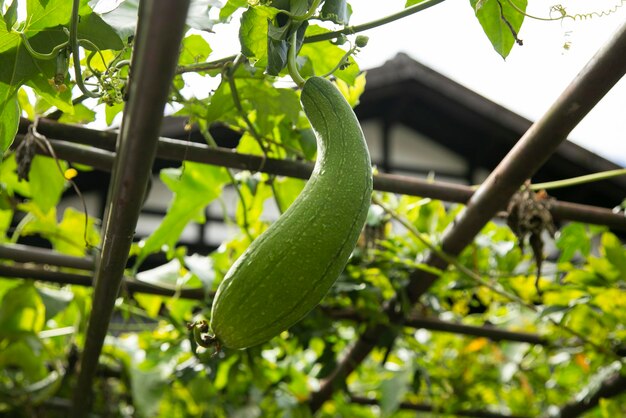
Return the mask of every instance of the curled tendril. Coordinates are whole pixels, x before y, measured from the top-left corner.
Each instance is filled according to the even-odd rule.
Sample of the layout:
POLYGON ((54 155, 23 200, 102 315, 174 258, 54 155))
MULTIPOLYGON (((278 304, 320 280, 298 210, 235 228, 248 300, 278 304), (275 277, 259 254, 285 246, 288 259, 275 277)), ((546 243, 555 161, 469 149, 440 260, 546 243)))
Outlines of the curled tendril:
POLYGON ((587 20, 596 17, 605 17, 616 13, 626 2, 626 0, 620 0, 613 8, 605 10, 586 13, 569 14, 564 6, 560 4, 553 5, 550 9, 549 17, 543 17, 531 15, 527 13, 514 3, 513 0, 507 0, 510 6, 516 11, 524 16, 535 20, 548 21, 554 21, 563 20, 567 18, 574 20, 587 20))
POLYGON ((605 10, 589 12, 590 13, 579 13, 571 15, 567 13, 565 7, 560 4, 555 5, 551 7, 551 13, 558 13, 560 16, 556 19, 562 19, 569 18, 573 20, 587 20, 591 19, 595 17, 599 18, 604 17, 611 15, 615 13, 625 4, 626 0, 620 0, 620 3, 615 5, 613 8, 605 10))

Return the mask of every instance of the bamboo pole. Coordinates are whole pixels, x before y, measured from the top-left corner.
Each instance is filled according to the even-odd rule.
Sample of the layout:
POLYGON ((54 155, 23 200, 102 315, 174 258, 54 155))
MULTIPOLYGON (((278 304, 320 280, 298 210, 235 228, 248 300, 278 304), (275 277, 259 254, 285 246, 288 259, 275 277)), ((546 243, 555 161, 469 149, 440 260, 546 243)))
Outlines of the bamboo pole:
POLYGON ((94 295, 78 377, 73 396, 72 418, 81 418, 86 416, 90 408, 92 385, 100 355, 122 279, 136 225, 155 156, 160 127, 171 81, 174 75, 183 34, 189 1, 145 0, 140 2, 136 35, 131 66, 132 70, 128 102, 125 107, 121 131, 118 138, 117 149, 111 184, 107 200, 102 250, 96 264, 94 295))

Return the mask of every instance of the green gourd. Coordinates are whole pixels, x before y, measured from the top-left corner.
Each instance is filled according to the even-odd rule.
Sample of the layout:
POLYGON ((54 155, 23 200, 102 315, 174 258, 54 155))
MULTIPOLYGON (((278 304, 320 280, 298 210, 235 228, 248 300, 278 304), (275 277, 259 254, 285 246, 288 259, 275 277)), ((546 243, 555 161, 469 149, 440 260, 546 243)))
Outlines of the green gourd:
POLYGON ((311 77, 304 84, 301 95, 302 106, 316 134, 318 150, 317 160, 312 175, 301 193, 284 214, 254 241, 230 269, 221 283, 213 302, 210 326, 215 338, 222 344, 233 349, 242 349, 265 342, 295 324, 319 303, 342 272, 357 241, 367 216, 372 190, 372 174, 369 154, 360 125, 351 107, 333 84, 322 77, 311 77))

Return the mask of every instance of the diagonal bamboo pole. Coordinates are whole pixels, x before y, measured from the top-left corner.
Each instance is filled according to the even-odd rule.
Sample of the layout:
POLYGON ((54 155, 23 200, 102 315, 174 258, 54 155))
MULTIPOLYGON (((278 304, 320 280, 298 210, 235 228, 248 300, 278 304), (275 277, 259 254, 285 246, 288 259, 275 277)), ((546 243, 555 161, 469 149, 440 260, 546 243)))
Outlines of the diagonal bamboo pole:
MULTIPOLYGON (((525 180, 533 175, 565 139, 568 134, 626 72, 626 23, 605 46, 601 48, 552 106, 538 121, 534 123, 470 199, 466 208, 451 225, 444 235, 442 242, 443 251, 453 256, 458 255, 469 244, 488 221, 504 206, 525 180)), ((336 368, 322 384, 319 390, 311 395, 310 404, 311 411, 316 411, 328 400, 349 374, 353 372, 377 345, 380 336, 390 332, 387 326, 375 325, 367 328, 338 364, 336 368)), ((415 303, 436 280, 437 276, 422 270, 416 270, 404 291, 410 303, 415 303)), ((447 267, 447 262, 431 253, 426 262, 430 266, 442 269, 447 267)), ((403 315, 394 303, 386 307, 389 317, 401 320, 403 315)))
POLYGON ((73 406, 70 417, 81 418, 89 413, 92 385, 108 326, 119 290, 139 213, 155 156, 162 117, 177 62, 189 1, 145 0, 140 2, 137 29, 131 67, 132 73, 130 84, 129 100, 126 106, 117 146, 118 151, 113 170, 112 180, 107 202, 102 250, 96 264, 94 296, 78 378, 73 395, 73 406))

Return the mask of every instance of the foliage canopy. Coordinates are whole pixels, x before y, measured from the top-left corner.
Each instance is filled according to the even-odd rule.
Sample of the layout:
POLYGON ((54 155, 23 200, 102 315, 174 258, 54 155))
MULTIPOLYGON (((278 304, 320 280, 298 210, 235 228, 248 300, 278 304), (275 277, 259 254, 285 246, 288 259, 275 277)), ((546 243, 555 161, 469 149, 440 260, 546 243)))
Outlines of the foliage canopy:
MULTIPOLYGON (((273 205, 283 212, 301 191, 304 181, 187 162, 180 167, 161 170, 160 179, 173 194, 166 215, 152 233, 134 244, 127 274, 136 280, 172 290, 203 289, 205 301, 126 292, 120 296, 101 358, 94 412, 103 416, 310 417, 307 400, 336 366, 339 357, 368 323, 389 323, 379 307, 399 294, 411 271, 430 268, 422 260, 463 207, 425 198, 375 192, 365 231, 344 272, 318 309, 269 343, 246 350, 213 352, 197 346, 186 324, 209 314, 212 294, 228 269, 254 238, 269 226, 265 207, 273 205), (187 225, 206 222, 205 209, 210 203, 224 204, 223 220, 237 232, 207 257, 194 254, 178 243, 187 225), (167 264, 147 271, 142 265, 155 253, 165 253, 167 264), (235 208, 226 208, 224 190, 236 191, 235 208)), ((410 318, 432 317, 477 327, 487 325, 541 335, 541 345, 419 329, 405 324, 391 324, 372 353, 316 415, 320 417, 414 416, 404 404, 429 404, 436 415, 469 410, 528 416, 549 413, 573 399, 591 397, 606 378, 622 371, 622 358, 616 353, 626 345, 626 250, 618 237, 605 227, 571 223, 560 228, 554 239, 544 236, 552 250, 536 284, 536 256, 522 247, 509 227, 497 220, 487 224, 450 270, 436 272, 440 277, 416 306, 403 306, 410 318), (364 397, 376 401, 376 407, 356 402, 364 397)), ((139 0, 125 0, 111 10, 100 10, 98 2, 54 0, 3 1, 0 36, 0 245, 35 239, 61 253, 80 257, 95 254, 100 242, 100 220, 61 203, 74 179, 93 170, 89 167, 33 154, 14 143, 20 118, 54 117, 63 123, 85 125, 97 121, 113 128, 123 110, 139 0)), ((169 101, 175 113, 199 128, 208 144, 216 145, 209 129, 216 121, 241 134, 237 152, 306 162, 315 159, 315 142, 299 102, 299 91, 284 83, 287 76, 330 75, 351 105, 357 105, 367 79, 358 66, 358 52, 368 41, 355 35, 362 26, 350 26, 351 6, 344 0, 213 1, 193 0, 169 101), (207 33, 240 20, 241 55, 225 58, 213 56, 207 33), (191 83, 206 83, 216 88, 204 96, 194 92, 191 83)), ((15 416, 64 416, 63 400, 71 397, 77 354, 84 343, 92 289, 74 285, 60 286, 7 276, 0 279, 0 412, 15 416)), ((497 53, 505 58, 513 48, 525 17, 527 0, 469 0, 479 22, 497 53)), ((612 417, 626 415, 625 397, 603 400, 589 416, 612 417)), ((442 0, 408 0, 404 11, 378 21, 379 25, 437 4, 442 0)), ((45 147, 46 140, 33 129, 19 143, 45 147)), ((555 18, 572 17, 561 6, 555 18)))

